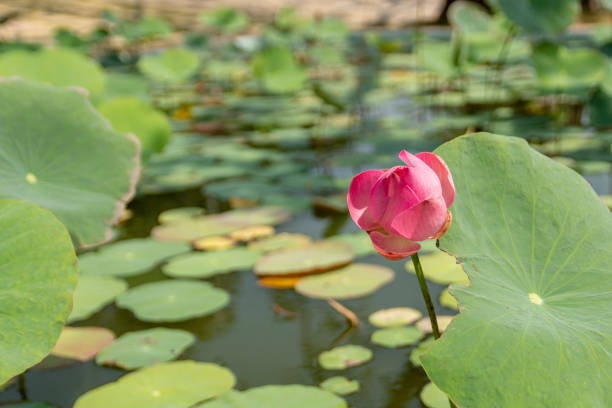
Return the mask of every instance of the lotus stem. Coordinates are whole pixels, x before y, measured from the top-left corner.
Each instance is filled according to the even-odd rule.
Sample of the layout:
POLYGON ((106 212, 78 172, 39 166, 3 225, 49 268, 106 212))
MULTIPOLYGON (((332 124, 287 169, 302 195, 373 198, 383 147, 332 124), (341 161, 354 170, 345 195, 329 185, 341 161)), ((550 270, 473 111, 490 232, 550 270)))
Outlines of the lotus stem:
POLYGON ((411 256, 418 280, 420 287, 426 306, 431 324, 433 334, 435 339, 440 339, 440 332, 438 326, 437 319, 434 307, 428 288, 418 254, 417 252, 411 256))

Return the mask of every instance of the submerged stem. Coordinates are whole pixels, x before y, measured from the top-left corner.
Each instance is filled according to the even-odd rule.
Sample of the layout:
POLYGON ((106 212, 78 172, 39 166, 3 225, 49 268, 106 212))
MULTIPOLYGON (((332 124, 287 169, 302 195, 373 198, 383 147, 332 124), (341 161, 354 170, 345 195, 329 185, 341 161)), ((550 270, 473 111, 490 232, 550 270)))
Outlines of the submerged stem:
POLYGON ((431 324, 434 337, 436 339, 440 338, 440 334, 439 330, 436 316, 433 304, 423 272, 418 253, 416 253, 411 256, 412 260, 416 273, 419 283, 422 294, 425 302, 431 324))

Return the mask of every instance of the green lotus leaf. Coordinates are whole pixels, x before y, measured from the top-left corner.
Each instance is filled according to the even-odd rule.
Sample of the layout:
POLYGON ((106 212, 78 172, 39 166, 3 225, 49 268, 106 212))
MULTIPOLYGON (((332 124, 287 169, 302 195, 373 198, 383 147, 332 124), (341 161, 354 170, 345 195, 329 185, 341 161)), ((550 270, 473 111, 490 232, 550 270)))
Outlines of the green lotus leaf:
POLYGON ((57 340, 71 307, 71 296, 76 286, 78 275, 78 268, 73 247, 67 230, 50 212, 32 203, 9 199, 0 199, 0 263, 2 270, 0 277, 0 293, 2 300, 2 315, 0 319, 0 329, 3 334, 0 339, 0 348, 3 356, 0 360, 0 385, 6 381, 37 363, 50 352, 57 340))
POLYGON ((578 0, 497 0, 498 5, 506 16, 529 34, 540 34, 547 35, 559 33, 569 26, 576 18, 580 10, 580 4, 578 0))
POLYGON ((260 259, 255 266, 255 272, 258 276, 279 275, 294 275, 318 273, 338 268, 346 265, 352 262, 354 258, 353 252, 350 246, 341 242, 335 242, 323 241, 308 245, 276 251, 269 253, 260 259))
POLYGON ((608 406, 612 404, 612 389, 608 386, 612 373, 612 322, 609 318, 611 309, 612 215, 586 181, 572 170, 532 150, 523 139, 479 133, 457 138, 435 150, 449 166, 455 182, 456 198, 452 208, 453 222, 449 230, 439 241, 442 249, 458 256, 473 284, 468 287, 454 285, 452 290, 463 310, 453 320, 441 339, 435 342, 421 359, 425 370, 434 383, 461 407, 490 407, 493 400, 499 406, 523 407, 608 406))
POLYGON ((141 152, 143 161, 146 162, 152 154, 162 151, 169 140, 171 135, 171 128, 169 120, 165 114, 153 108, 147 103, 136 97, 130 96, 123 96, 106 100, 98 105, 98 109, 110 122, 116 131, 122 133, 132 133, 140 140, 142 148, 141 152))
POLYGON ((420 394, 420 398, 424 405, 428 408, 451 408, 449 400, 447 395, 442 392, 434 383, 428 383, 422 390, 420 394))
POLYGON ((160 224, 168 224, 173 222, 180 221, 189 220, 197 216, 203 215, 206 211, 200 207, 180 207, 164 211, 158 215, 158 220, 160 224))
POLYGON ((16 76, 43 84, 58 86, 75 86, 84 88, 94 97, 101 95, 105 85, 105 74, 101 66, 94 60, 74 50, 63 48, 51 48, 31 52, 20 50, 0 54, 0 77, 9 77, 16 76))
POLYGON ((328 351, 322 352, 318 357, 319 365, 323 368, 329 370, 340 370, 363 364, 371 360, 373 357, 372 351, 364 347, 356 345, 345 345, 343 346, 336 347, 328 351))
POLYGON ((368 320, 372 325, 383 328, 387 327, 404 326, 413 323, 421 318, 422 314, 419 310, 407 307, 394 307, 396 308, 382 309, 371 314, 368 318, 368 320))
POLYGON ((144 40, 148 39, 161 38, 165 37, 173 32, 173 28, 169 23, 159 16, 154 16, 150 15, 144 17, 138 21, 121 21, 117 28, 117 34, 122 36, 131 41, 144 40))
POLYGON ((4 158, 0 163, 0 197, 16 198, 34 202, 52 211, 69 229, 77 245, 84 246, 98 244, 111 238, 111 226, 117 222, 125 206, 125 202, 131 198, 139 171, 139 146, 137 140, 114 132, 106 120, 91 107, 86 97, 79 92, 71 89, 53 87, 21 80, 0 80, 0 156, 4 158))
POLYGON ((263 49, 256 54, 252 59, 251 64, 254 76, 258 79, 266 90, 273 93, 285 93, 298 91, 303 88, 308 77, 305 70, 296 59, 290 49, 282 46, 271 46, 263 49))
MULTIPOLYGON (((598 90, 589 102, 589 118, 592 125, 600 127, 612 127, 612 119, 610 113, 612 110, 612 94, 603 90, 598 90)), ((612 74, 608 75, 612 76, 612 74)), ((608 81, 612 82, 612 80, 608 81)))
POLYGON ((74 408, 107 408, 111 406, 115 408, 187 408, 197 403, 220 395, 230 390, 235 384, 235 376, 227 369, 215 364, 190 361, 180 361, 159 364, 141 369, 123 376, 119 380, 94 389, 81 396, 75 403, 74 408))
POLYGON ((317 387, 301 385, 265 385, 267 386, 257 387, 241 392, 231 391, 212 401, 197 405, 195 408, 288 408, 347 408, 346 402, 341 398, 328 391, 323 390, 317 387))
POLYGON ((153 80, 159 82, 175 84, 184 82, 196 73, 200 64, 200 60, 197 54, 191 50, 180 48, 170 48, 157 55, 145 55, 140 58, 138 62, 138 67, 141 73, 153 80))
MULTIPOLYGON (((460 283, 465 285, 469 284, 469 280, 461 265, 459 265, 454 257, 440 251, 433 252, 435 253, 422 256, 420 258, 425 277, 432 282, 443 284, 460 283)), ((410 273, 415 273, 413 263, 410 261, 406 263, 406 268, 410 273)))
POLYGON ((89 252, 79 257, 79 262, 82 273, 86 275, 108 275, 122 277, 127 277, 137 275, 146 272, 167 258, 184 253, 188 252, 192 249, 188 244, 177 242, 162 242, 147 238, 138 238, 120 241, 103 247, 95 252, 89 252))
POLYGON ((312 239, 307 235, 296 233, 281 233, 249 243, 248 248, 254 251, 265 253, 279 250, 305 246, 312 243, 312 239))
POLYGON ((162 267, 162 271, 167 275, 171 277, 186 278, 207 278, 219 274, 248 269, 252 268, 260 257, 260 253, 243 247, 239 247, 220 251, 213 251, 201 253, 194 253, 182 255, 172 258, 167 264, 162 267))
POLYGON ((242 31, 248 27, 249 23, 249 18, 247 14, 239 10, 225 7, 221 7, 213 10, 200 13, 199 18, 200 22, 206 26, 223 32, 234 33, 242 31))
POLYGON ((118 297, 116 301, 117 306, 131 310, 139 320, 150 322, 172 322, 186 320, 211 314, 223 308, 229 303, 230 297, 227 292, 206 282, 187 280, 168 280, 144 284, 130 289, 118 297))
POLYGON ((187 331, 176 329, 158 328, 148 330, 129 332, 121 336, 99 353, 96 358, 97 364, 115 366, 130 370, 168 361, 175 359, 186 349, 195 342, 195 336, 187 331))
POLYGON ((448 11, 448 18, 454 28, 461 32, 462 34, 479 33, 490 33, 497 28, 493 24, 493 20, 484 8, 478 4, 465 1, 456 1, 450 4, 448 11))
POLYGON ((598 85, 605 79, 608 68, 605 56, 595 50, 587 48, 575 48, 571 49, 551 43, 546 42, 536 45, 533 50, 532 59, 539 83, 542 88, 553 91, 569 91, 577 89, 594 87, 598 85))
POLYGON ((415 327, 411 326, 400 326, 396 327, 390 327, 377 330, 372 334, 371 339, 372 343, 385 347, 392 348, 405 347, 417 343, 424 335, 424 333, 415 327))
POLYGON ((349 380, 342 376, 334 376, 323 381, 319 386, 323 389, 334 393, 338 395, 346 395, 360 391, 360 383, 356 380, 349 380))
POLYGON ((393 270, 379 265, 357 263, 343 268, 322 274, 305 277, 296 284, 295 290, 302 295, 314 298, 326 299, 330 298, 339 299, 352 299, 367 296, 379 289, 382 286, 393 280, 394 276, 393 270))
POLYGON ((105 328, 99 327, 72 327, 66 326, 63 329, 57 342, 52 350, 51 355, 69 359, 77 360, 83 362, 91 360, 104 348, 113 342, 115 336, 113 332, 105 328))
POLYGON ((121 279, 110 276, 82 275, 80 278, 73 297, 73 307, 67 322, 73 322, 86 319, 113 301, 118 296, 126 290, 128 286, 126 282, 121 279))

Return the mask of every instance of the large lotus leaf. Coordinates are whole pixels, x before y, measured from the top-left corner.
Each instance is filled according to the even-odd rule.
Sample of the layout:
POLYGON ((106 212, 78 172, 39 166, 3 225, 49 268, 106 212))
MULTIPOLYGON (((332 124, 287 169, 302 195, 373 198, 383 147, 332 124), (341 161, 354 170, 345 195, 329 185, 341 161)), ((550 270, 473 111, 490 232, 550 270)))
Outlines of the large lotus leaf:
POLYGON ((16 198, 34 202, 52 211, 68 228, 77 244, 82 246, 97 244, 111 238, 111 226, 118 221, 127 200, 131 198, 139 170, 139 144, 135 138, 115 133, 105 119, 93 109, 85 96, 76 90, 53 87, 21 80, 0 80, 0 181, 0 197, 16 198))
POLYGON ((152 154, 161 151, 169 141, 171 134, 171 128, 169 120, 165 114, 153 108, 147 103, 136 97, 130 96, 122 96, 116 98, 107 100, 98 105, 98 109, 111 123, 113 127, 117 132, 126 133, 132 133, 140 140, 142 148, 141 152, 143 161, 147 161, 152 154))
POLYGON ((247 14, 239 10, 235 10, 231 8, 221 7, 213 10, 204 12, 199 15, 199 19, 204 25, 224 32, 231 33, 240 32, 249 26, 249 18, 247 14))
POLYGON ((271 252, 259 260, 255 266, 255 273, 260 276, 277 275, 294 275, 318 273, 338 268, 346 265, 352 262, 354 258, 354 254, 350 246, 342 242, 323 241, 317 243, 271 252))
POLYGON ((452 26, 463 34, 488 32, 492 31, 496 28, 491 17, 483 7, 475 3, 464 1, 454 1, 450 6, 447 13, 452 26))
POLYGON ((321 274, 306 277, 302 279, 296 284, 295 289, 298 293, 308 297, 325 299, 329 298, 340 299, 350 299, 362 297, 369 295, 377 290, 382 286, 393 280, 394 276, 393 270, 379 265, 357 263, 344 268, 321 274))
POLYGON ((608 69, 605 56, 596 50, 585 48, 579 48, 571 49, 551 43, 545 42, 534 47, 532 59, 540 85, 545 89, 561 91, 597 86, 606 76, 608 69))
POLYGON ((98 327, 73 327, 65 326, 62 331, 59 338, 52 351, 51 354, 59 357, 77 360, 84 362, 93 359, 98 353, 101 350, 112 343, 115 338, 114 333, 106 328, 98 327))
POLYGON ((101 66, 95 61, 74 50, 62 48, 54 48, 52 49, 43 49, 31 52, 20 50, 8 52, 0 55, 0 77, 18 76, 24 79, 55 86, 78 86, 86 89, 94 96, 100 95, 104 89, 105 83, 105 75, 101 66))
POLYGON ((137 275, 146 272, 167 258, 187 252, 191 249, 189 245, 181 242, 162 242, 147 238, 139 238, 121 241, 103 247, 97 251, 84 254, 79 257, 79 263, 83 274, 96 275, 107 275, 125 277, 137 275))
POLYGON ((190 361, 179 361, 154 365, 123 376, 117 381, 92 390, 84 394, 76 402, 73 408, 187 408, 197 403, 220 395, 230 390, 235 384, 235 376, 227 369, 215 364, 190 361))
POLYGON ((347 408, 346 402, 341 398, 328 391, 316 387, 301 385, 265 385, 267 386, 257 387, 241 392, 231 391, 212 401, 197 405, 195 408, 316 408, 347 408))
POLYGON ((2 199, 0 203, 0 263, 2 271, 0 275, 0 293, 2 312, 0 318, 0 356, 0 385, 38 362, 50 352, 59 336, 71 306, 71 296, 76 286, 78 274, 76 258, 69 235, 65 228, 50 212, 30 203, 21 201, 2 199))
POLYGON ((577 16, 580 10, 580 5, 578 0, 496 0, 505 15, 529 34, 556 34, 562 31, 572 23, 577 16))
POLYGON ((116 72, 111 73, 107 74, 107 78, 104 93, 104 99, 110 99, 123 96, 127 96, 136 97, 146 102, 149 102, 150 96, 149 83, 142 75, 126 73, 116 72))
POLYGON ((73 297, 73 307, 67 322, 73 322, 86 319, 114 300, 119 295, 127 289, 127 283, 121 279, 109 276, 82 275, 79 280, 78 284, 73 297))
POLYGON ((134 369, 172 360, 179 356, 185 349, 193 344, 196 336, 184 330, 163 328, 152 329, 127 333, 121 336, 97 355, 96 360, 98 364, 117 366, 126 369, 134 369))
POLYGON ((260 80, 263 86, 267 91, 275 93, 282 93, 298 91, 303 88, 307 79, 307 74, 304 68, 298 62, 290 49, 282 46, 275 46, 265 48, 258 52, 253 58, 251 62, 254 76, 260 80))
POLYGON ((146 55, 141 57, 138 62, 138 68, 144 75, 155 81, 175 84, 184 82, 197 72, 200 62, 198 55, 194 52, 190 50, 181 48, 172 48, 164 51, 160 54, 156 55, 146 55))
POLYGON ((260 253, 241 247, 220 251, 213 251, 202 253, 194 253, 182 255, 171 259, 162 269, 165 274, 172 277, 189 278, 205 278, 224 273, 252 268, 261 254, 260 253))
POLYGON ((144 284, 130 289, 117 298, 116 303, 119 307, 131 310, 139 320, 151 322, 169 322, 180 321, 211 314, 226 306, 229 302, 231 296, 225 291, 215 287, 209 283, 189 280, 169 280, 144 284))
POLYGON ((440 240, 440 248, 459 257, 472 283, 470 287, 454 286, 450 290, 457 298, 462 312, 454 319, 441 339, 435 342, 421 360, 430 378, 461 407, 490 407, 492 403, 513 408, 612 406, 612 361, 609 357, 612 352, 612 301, 609 295, 612 291, 612 215, 585 180, 572 170, 532 150, 523 139, 479 133, 454 139, 436 150, 449 166, 456 185, 456 198, 452 208, 453 222, 449 230, 440 240))

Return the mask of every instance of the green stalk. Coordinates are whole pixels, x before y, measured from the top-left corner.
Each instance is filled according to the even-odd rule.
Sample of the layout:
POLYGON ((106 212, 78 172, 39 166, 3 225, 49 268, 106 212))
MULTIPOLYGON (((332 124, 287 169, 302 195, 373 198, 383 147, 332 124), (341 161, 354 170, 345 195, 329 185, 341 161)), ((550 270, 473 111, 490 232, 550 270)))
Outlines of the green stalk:
MULTIPOLYGON (((418 280, 421 291, 425 302, 429 317, 432 328, 433 335, 436 340, 440 338, 440 333, 438 325, 434 307, 428 288, 418 254, 417 252, 411 256, 418 280)), ((449 398, 449 403, 451 408, 458 408, 454 402, 449 398)))
POLYGON ((432 331, 435 339, 440 339, 440 334, 436 316, 433 303, 430 295, 418 254, 417 252, 411 256, 418 280, 423 297, 425 302, 432 328, 432 331))

